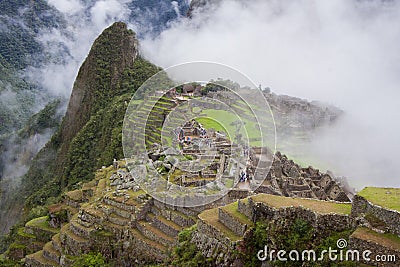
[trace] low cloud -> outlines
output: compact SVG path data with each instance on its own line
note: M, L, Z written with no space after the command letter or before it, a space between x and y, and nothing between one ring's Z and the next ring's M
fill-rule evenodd
M171 4L172 5L175 12L177 16L177 17L181 17L180 11L179 8L179 3L176 1L172 1Z
M44 45L46 53L52 56L53 62L49 63L45 67L29 68L27 72L31 78L45 88L47 91L56 96L69 97L76 76L80 66L88 53L95 39L103 30L116 21L123 21L127 23L129 28L137 32L138 36L152 35L160 29L166 27L166 25L156 25L156 23L166 23L165 18L162 17L165 12L175 11L178 17L184 7L188 6L190 1L186 0L179 0L170 2L166 0L162 1L156 6L150 3L130 0L103 0L91 1L69 0L47 0L48 4L60 12L66 22L65 27L47 29L43 29L36 38Z
M76 13L83 10L84 9L84 5L78 0L48 0L48 3L53 6L62 13L66 13L71 14Z
M36 38L44 45L46 53L52 56L53 61L43 66L36 68L31 68L27 70L29 76L47 90L50 94L67 98L70 96L74 81L80 66L88 53L96 37L107 27L116 21L123 21L127 19L129 10L126 5L129 1L105 0L90 2L86 2L75 0L68 0L58 1L48 0L48 3L59 11L63 16L66 22L66 27L47 29L43 29Z

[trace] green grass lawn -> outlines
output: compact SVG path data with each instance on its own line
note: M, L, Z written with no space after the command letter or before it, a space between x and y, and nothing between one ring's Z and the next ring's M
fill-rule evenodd
M17 232L19 236L27 238L36 238L36 236L32 234L27 233L24 231L25 229L24 227L20 227Z
M48 216L44 216L42 217L36 218L26 223L25 227L31 227L40 229L56 233L58 232L58 230L54 228L50 227L48 220L49 218Z
M132 105L136 105L136 106L141 104L143 101L144 100L139 99L141 100L131 100L130 103Z
M359 227L352 235L354 237L364 240L372 241L376 243L391 247L395 249L400 250L400 237L396 235L388 233L381 234L367 228L363 227Z
M233 113L223 110L219 110L207 109L202 111L202 114L207 117L202 117L195 119L200 123L207 129L212 128L220 131L224 131L227 135L230 140L234 139L236 131L236 126L231 124L241 120L238 116ZM242 121L245 125L239 131L242 135L243 140L250 139L260 139L261 133L257 126L257 123L241 117ZM252 141L249 143L253 146L261 146L261 141Z
M230 180L226 180L225 187L228 188L232 188L234 186L234 182L233 179L228 179Z
M216 208L212 209L206 210L199 214L199 218L209 224L221 231L222 233L232 241L237 241L242 239L242 237L238 236L228 228L220 222L219 223L218 214L218 208Z
M361 191L357 194L363 197L372 203L383 207L398 211L400 212L400 188L386 188L370 187L366 187Z
M215 120L212 119L207 117L202 118L202 117L200 118L198 118L195 120L202 124L204 128L209 129L213 128L214 129L217 131L221 131L227 133L227 131L223 125Z
M258 194L258 195L251 197L253 201L265 203L266 205L277 208L292 207L301 207L309 209L314 211L318 213L325 214L333 213L349 215L351 212L351 204L340 203L334 202L309 199L295 198L278 196L266 194Z

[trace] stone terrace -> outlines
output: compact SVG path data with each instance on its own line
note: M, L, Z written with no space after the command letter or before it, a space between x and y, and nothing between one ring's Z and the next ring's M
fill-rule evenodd
M25 257L26 266L71 266L76 257L90 251L101 251L107 257L113 257L118 259L118 264L125 265L134 263L143 264L150 261L160 262L164 260L170 249L177 245L177 236L180 231L195 224L197 215L201 210L194 208L182 208L169 206L151 198L137 187L126 189L125 185L129 182L129 174L120 169L116 172L109 168L98 171L106 174L99 180L97 188L92 191L92 197L84 198L82 192L67 193L64 198L67 203L74 207L77 212L71 215L67 223L63 223L61 229L49 235L49 240L40 244L35 253L29 255ZM87 199L87 202L81 203L79 199ZM122 183L115 180L127 181Z
M140 101L137 107L137 111L135 119L132 123L134 127L133 134L134 138L135 145L134 149L141 149L143 142L148 149L155 143L161 143L161 131L165 118L170 111L177 105L177 101L169 97L157 93L154 95L147 96L147 97L144 101ZM145 128L141 127L136 126L145 126ZM145 151L140 151L141 154Z
M221 207L210 209L200 213L198 217L197 228L192 240L206 257L214 257L216 260L216 264L224 265L231 257L234 250L237 245L244 237L247 231L253 226L256 221L270 222L286 218L290 220L300 218L310 222L318 233L326 235L334 231L341 231L352 228L352 224L350 215L351 209L351 204L335 202L306 199L284 197L265 194L258 194Z
M355 198L353 210L350 203L287 197L265 194L250 195L233 190L225 199L205 207L189 208L173 207L151 198L135 185L131 186L132 178L124 169L124 162L120 162L121 169L115 170L111 167L97 171L95 182L85 184L81 190L67 193L60 204L67 212L67 221L57 220L57 216L37 219L27 224L23 230L23 235L30 240L40 233L36 226L49 230L46 237L31 254L25 257L25 266L71 266L76 257L91 251L101 251L105 257L116 259L118 265L125 266L158 262L162 262L174 246L178 244L177 236L180 231L197 223L197 229L192 236L192 240L204 255L216 259L215 264L222 265L234 257L234 250L258 220L270 223L280 221L292 221L298 218L305 220L313 226L316 236L328 236L332 233L357 228L350 238L350 247L360 249L371 245L377 253L387 253L391 255L399 255L400 240L395 227L384 228L386 232L377 232L372 223L384 221L384 212L394 212L379 206L384 211L377 211L372 219L368 212L375 212L374 208L368 208L372 203L359 196ZM398 218L395 212L388 222L395 222ZM247 197L236 202L232 199ZM59 210L53 206L53 213Z
M362 253L364 251L369 250L373 253L368 257L372 260L372 264L376 266L382 266L397 267L400 259L400 237L396 235L390 234L386 234L378 233L372 230L365 227L359 227L350 237L350 245L351 249L356 249ZM374 260L378 257L394 257L393 259L386 262L379 263ZM366 261L361 257L361 261L365 264L371 264L371 262Z
M369 258L374 259L378 255L382 255L395 257L396 262L374 263L378 266L399 266L398 263L400 260L400 189L396 188L385 188L367 187L357 194L353 199L352 216L359 226L355 232L350 236L350 248L361 251L368 250L373 251Z

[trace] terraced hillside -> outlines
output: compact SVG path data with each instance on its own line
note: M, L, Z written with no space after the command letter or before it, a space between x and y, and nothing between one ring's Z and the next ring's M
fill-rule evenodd
M360 222L371 220L371 216L357 211L354 207L360 206L359 201L353 204L262 194L251 195L247 197L233 192L223 200L203 207L191 208L175 207L160 202L152 198L137 186L132 177L126 169L124 160L117 164L98 170L94 180L84 184L81 188L64 194L60 203L49 207L49 215L32 220L20 229L18 240L5 255L16 260L25 256L25 266L70 266L82 255L97 251L118 266L130 266L173 262L177 247L184 251L178 237L190 227L190 243L195 245L200 253L211 263L220 266L229 266L234 263L252 262L259 245L269 245L284 248L293 244L301 248L306 244L314 246L331 245L340 237L350 240L349 248L362 249L372 244L377 253L384 253L400 257L400 236L389 229L384 232L379 232L370 224ZM298 231L303 231L304 239L291 239ZM268 239L263 239L266 243L251 243L268 234ZM398 214L392 218L400 219ZM377 213L377 219L383 220Z
M264 194L258 194L242 200L239 200L228 205L204 211L198 216L197 229L192 238L192 241L205 256L214 259L214 264L228 266L237 260L238 255L236 251L242 247L250 247L250 242L255 238L253 231L256 225L261 222L267 224L270 232L269 238L279 243L278 230L287 236L291 234L288 230L297 219L301 219L312 227L313 234L320 239L326 238L335 232L341 232L352 228L350 216L351 204L316 200L312 199L291 198ZM242 255L240 261L244 264L245 255ZM251 244L252 250L260 249ZM273 245L271 249L276 249Z
M155 261L161 262L167 257L168 251L176 245L178 233L185 228L195 224L195 218L199 211L167 206L150 198L144 191L134 184L131 177L124 168L124 163L120 162L121 167L116 171L111 167L97 171L96 179L90 182L94 187L89 188L87 183L82 189L69 192L64 195L63 202L59 204L59 209L68 210L68 219L63 220L56 228L49 228L55 235L44 240L33 249L28 251L39 250L25 257L26 266L70 266L78 256L91 251L101 251L107 258L118 258L117 264L142 263ZM36 219L48 224L59 220L50 212L50 219L42 218Z
M162 142L161 138L163 126L166 118L173 108L177 107L177 101L173 99L166 96L159 96L155 95L153 96L149 96L147 100L143 102L143 105L140 109L143 115L142 121L138 120L138 123L143 123L146 125L145 132L145 142L147 149L150 149L153 144L161 144ZM145 114L149 114L147 118L144 117Z

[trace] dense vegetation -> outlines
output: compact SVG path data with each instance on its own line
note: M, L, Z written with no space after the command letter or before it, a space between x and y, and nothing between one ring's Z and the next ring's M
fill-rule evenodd
M126 70L127 73L122 80L120 89L114 92L114 96L110 97L109 101L105 101L103 107L99 107L97 112L92 116L84 127L78 133L72 141L67 155L65 169L66 175L52 171L56 169L59 162L54 162L57 152L60 146L60 133L54 135L52 139L40 153L36 157L28 174L24 179L25 190L24 194L28 195L26 204L30 207L38 205L43 205L48 198L59 195L64 186L73 186L79 182L93 179L94 175L94 171L102 166L111 164L113 158L122 158L122 125L127 103L137 88L131 85L137 86L154 74L160 70L158 68L142 58L137 58L132 69ZM123 79L132 79L130 83Z
M18 132L18 136L22 139L24 139L34 135L43 133L46 129L50 129L58 127L60 123L61 119L61 115L59 111L61 107L61 99L57 99L52 101L45 106L42 110L30 117L24 127Z
M207 266L209 262L202 254L198 249L195 244L190 242L192 238L193 233L196 229L196 225L192 226L192 227L185 229L179 233L178 237L179 245L175 249L171 257L170 256L170 261L165 265L170 266L180 266L184 267L201 266Z
M106 267L110 266L106 261L105 257L102 254L98 253L97 254L93 253L88 253L90 254L84 254L77 259L74 264L73 267Z
M15 164L24 165L29 165L30 160L40 148L38 144L39 140L38 135L49 134L53 132L59 125L62 116L59 111L61 107L61 100L57 99L49 103L40 111L32 116L20 130L0 136L0 148L2 156L0 163L0 182L4 176L8 175L3 173L7 165L11 165ZM12 177L4 177L8 179ZM0 192L2 187L0 186Z
M10 175L14 174L18 174L25 171L25 166L29 165L32 159L48 136L55 131L59 124L62 116L59 112L61 103L59 99L51 102L40 111L31 117L23 128L13 134L6 134L0 137L0 145L2 157L0 163L0 176L5 177L4 180L0 180L0 213L2 232L7 226L6 222L10 225L16 222L19 213L23 206L24 199L21 197L21 193L16 186L18 185ZM45 207L38 207L30 210L27 217L32 218L45 215ZM11 239L6 237L6 242L0 245L0 251L5 250L5 244L8 244ZM10 236L14 235L19 225L16 225Z
M113 158L123 158L122 143L122 125L127 106L132 96L132 93L147 79L159 71L159 69L145 60L140 58L135 61L133 68L126 71L120 88L121 95L112 97L106 107L99 110L89 121L73 140L69 151L66 176L68 180L65 184L72 185L80 181L89 180L93 179L95 169L99 168L103 165L108 165L112 162Z

